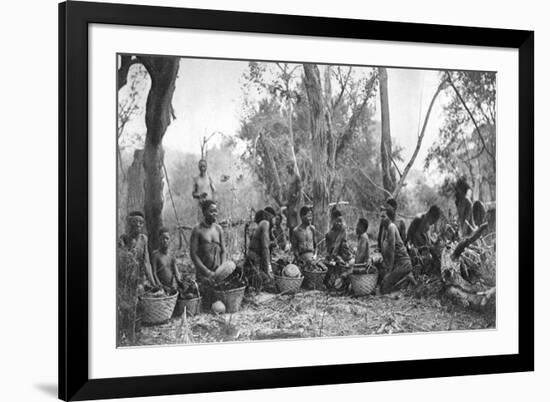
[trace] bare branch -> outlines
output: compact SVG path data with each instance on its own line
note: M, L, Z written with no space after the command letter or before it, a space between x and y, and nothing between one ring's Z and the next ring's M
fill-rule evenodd
M427 111L424 120L421 132L419 134L414 152L406 166L394 190L393 194L393 198L396 198L400 191L409 172L412 167L420 149L425 132L428 123L432 108L438 95L445 87L445 82L441 82L435 92L431 100Z
M384 188L373 181L370 177L360 166L358 162L354 159L352 159L352 161L356 166L357 169L365 179L371 183L374 187L382 191L387 195L392 198L392 194Z

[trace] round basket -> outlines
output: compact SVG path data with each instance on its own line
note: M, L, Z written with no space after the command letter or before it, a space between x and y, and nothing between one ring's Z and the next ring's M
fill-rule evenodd
M299 290L304 279L304 276L296 277L287 277L274 275L275 281L279 292L287 294L295 293Z
M224 291L220 291L214 290L214 300L219 300L223 302L226 308L226 313L237 313L240 309L241 305L244 295L245 290L245 286L242 287Z
M327 271L310 271L304 270L304 276L303 287L307 289L318 290L316 289L321 289L325 286L323 282L326 276Z
M201 303L202 298L200 297L189 299L178 299L173 313L173 317L181 317L185 310L188 316L192 316L196 315L200 313Z
M156 324L164 322L171 318L178 298L178 291L173 295L162 297L149 297L141 296L140 299L142 315L142 322L148 324Z
M375 266L370 266L366 272L362 273L353 273L350 277L351 284L352 290L355 296L364 296L369 294L373 292L376 286L378 278L378 271Z

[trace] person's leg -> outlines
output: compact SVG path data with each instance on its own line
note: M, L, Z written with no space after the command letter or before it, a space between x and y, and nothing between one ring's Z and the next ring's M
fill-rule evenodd
M382 281L381 286L381 290L382 294L391 292L395 290L395 285L402 279L411 272L410 267L401 267L395 269L391 272L385 275Z

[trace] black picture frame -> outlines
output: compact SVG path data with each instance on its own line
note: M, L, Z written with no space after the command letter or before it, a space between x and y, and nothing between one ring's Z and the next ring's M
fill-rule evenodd
M534 63L534 32L528 31L359 20L192 9L70 1L59 5L59 397L64 400L79 400L176 394L405 379L529 371L534 370ZM184 28L206 30L312 36L513 48L519 51L519 95L518 99L519 121L519 265L519 341L517 354L476 357L469 357L254 370L98 379L89 379L88 276L89 247L88 226L88 179L89 175L88 140L88 25L93 23L153 27Z

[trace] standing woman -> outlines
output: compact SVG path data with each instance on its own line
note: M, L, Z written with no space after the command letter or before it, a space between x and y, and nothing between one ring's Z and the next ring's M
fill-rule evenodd
M383 235L381 241L381 249L383 260L383 267L380 271L381 285L381 293L388 293L395 290L396 284L407 276L414 282L412 275L412 266L411 261L400 235L397 227L394 222L395 218L395 210L392 208L383 208L381 214L381 221L383 229Z

